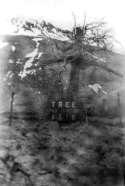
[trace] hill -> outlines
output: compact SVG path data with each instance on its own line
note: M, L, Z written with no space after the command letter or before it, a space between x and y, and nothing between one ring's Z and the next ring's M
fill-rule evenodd
M7 21L12 25L13 32L6 35L0 35L1 42L5 44L0 51L1 67L1 84L3 88L1 91L2 98L1 103L2 107L1 112L9 111L11 92L14 91L16 95L14 101L14 112L24 111L33 111L37 109L39 112L39 107L45 100L60 99L64 96L65 97L69 85L71 69L71 65L69 62L77 55L72 46L72 32L54 27L52 24L44 22L39 22L35 20L24 20L17 17ZM124 68L125 62L125 55L108 50L103 50L99 47L88 44L84 44L84 59L85 65L81 67L79 79L78 100L83 102L87 108L96 104L98 100L113 90L123 86L124 82L124 76L125 72Z

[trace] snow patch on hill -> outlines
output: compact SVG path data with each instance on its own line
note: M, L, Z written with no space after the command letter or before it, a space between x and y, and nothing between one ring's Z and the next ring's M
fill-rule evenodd
M11 46L13 53L16 49L16 47L15 46Z
M27 74L31 73L31 74L35 72L35 71L30 70L26 69L32 66L32 61L33 63L34 59L38 54L38 48L36 48L33 52L26 55L27 58L29 58L31 59L27 60L24 66L24 70L19 73L19 75L21 78L22 80Z
M106 92L102 89L101 85L97 84L93 84L95 85L89 85L87 86L95 91L93 92L99 93L100 89L104 94L107 94L107 92Z
M44 40L41 38L33 38L32 40L36 42L36 47L38 48L40 44L39 41Z
M9 44L7 43L0 42L0 48L2 48L7 45Z

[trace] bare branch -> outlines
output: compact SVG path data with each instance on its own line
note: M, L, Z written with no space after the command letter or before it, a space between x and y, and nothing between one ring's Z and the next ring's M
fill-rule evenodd
M76 17L72 11L71 9L72 16L73 15L74 20L74 24L73 31L76 27Z
M110 72L120 77L124 77L123 74L119 73L118 71L111 68L107 66L106 62L102 61L103 60L95 57L95 59L90 53L86 52L83 58L83 65L81 63L81 66L92 66L96 66L108 71L109 72Z

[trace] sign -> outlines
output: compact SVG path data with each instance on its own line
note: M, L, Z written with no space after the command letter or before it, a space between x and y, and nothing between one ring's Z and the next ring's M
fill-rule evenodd
M47 119L55 121L78 121L83 119L83 115L85 115L85 111L83 111L83 103L81 102L63 102L61 101L57 102L53 101L51 102L47 102L45 108L45 114Z

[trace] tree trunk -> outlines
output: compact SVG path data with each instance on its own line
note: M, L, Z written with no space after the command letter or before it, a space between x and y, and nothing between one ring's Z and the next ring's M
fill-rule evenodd
M67 100L70 101L76 101L78 100L78 96L79 82L80 68L83 58L82 51L83 53L82 42L83 32L81 28L77 27L79 28L76 28L75 32L74 41L74 49L76 52L76 58L74 59L70 62L71 66L71 70L70 75L69 85L67 91Z
M67 100L70 101L76 101L78 100L78 96L79 82L80 66L82 60L82 56L78 55L78 57L73 61L72 61L71 65L71 69L70 76L69 85L67 91Z

